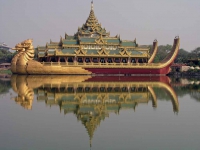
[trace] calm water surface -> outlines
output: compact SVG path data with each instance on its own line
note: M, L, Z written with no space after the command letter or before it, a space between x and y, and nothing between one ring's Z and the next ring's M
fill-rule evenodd
M78 76L12 76L10 80L6 81L0 80L0 149L5 150L36 150L57 150L68 149L73 150L84 149L103 150L101 149L116 150L127 150L131 149L142 150L146 149L153 150L200 150L200 144L199 140L200 134L200 85L198 79L194 79L189 81L184 79L171 80L167 77L100 77Z

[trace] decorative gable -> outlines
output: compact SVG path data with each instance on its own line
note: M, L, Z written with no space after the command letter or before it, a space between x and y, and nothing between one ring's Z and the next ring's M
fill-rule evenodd
M131 52L129 52L128 53L127 48L124 48L123 50L119 52L121 56L130 56L131 54Z
M107 41L103 40L102 33L99 38L95 40L96 44L107 44Z
M109 55L109 52L111 51L109 51L104 48L103 48L97 52L99 55Z
M86 55L87 51L88 50L84 50L82 46L80 46L79 49L74 51L76 54L77 55Z

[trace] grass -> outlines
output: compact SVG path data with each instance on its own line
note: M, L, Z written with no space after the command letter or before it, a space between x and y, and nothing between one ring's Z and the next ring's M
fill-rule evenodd
M0 74L10 74L8 75L12 74L11 70L0 70Z

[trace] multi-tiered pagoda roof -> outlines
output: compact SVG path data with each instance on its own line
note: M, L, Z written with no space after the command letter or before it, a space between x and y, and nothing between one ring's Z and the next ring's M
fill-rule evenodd
M91 9L88 19L86 21L85 25L84 23L83 25L80 29L79 27L78 30L77 35L82 36L90 36L94 37L100 35L102 35L104 37L109 37L110 33L107 33L105 29L106 28L102 28L100 23L98 21L96 17L95 16L94 12L93 1L91 5Z
M105 28L102 28L102 27L95 15L94 10L93 1L91 4L91 8L89 16L86 21L82 26L83 27L79 27L77 32L73 35L69 35L65 33L65 37L64 38L60 37L60 41L58 42L52 42L50 39L50 43L46 43L46 46L38 46L37 48L38 54L38 58L42 60L42 61L46 61L48 56L49 57L77 57L81 56L88 57L111 57L120 58L124 57L135 58L134 62L138 62L139 59L143 60L147 62L150 56L148 47L141 47L137 44L136 39L132 41L125 40L121 40L120 36L118 35L117 35L113 37L110 36L110 32L107 32ZM127 59L126 62L128 61Z

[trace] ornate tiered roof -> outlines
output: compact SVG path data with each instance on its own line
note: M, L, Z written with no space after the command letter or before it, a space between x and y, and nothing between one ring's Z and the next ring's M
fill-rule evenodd
M85 24L82 24L84 25L80 28L78 28L78 30L77 34L81 36L95 36L99 35L108 36L110 35L110 33L106 33L106 32L105 28L102 28L100 23L98 21L96 17L95 16L93 2L92 0L91 4L91 8L89 16L87 19Z
M86 57L99 56L102 54L104 54L110 57L114 56L117 57L127 57L148 58L150 57L149 52L149 48L147 47L141 47L137 44L136 39L132 40L133 41L127 40L121 40L120 35L117 35L113 37L110 36L110 32L107 32L105 28L102 28L102 27L95 15L93 1L91 3L91 8L89 16L86 21L82 26L83 27L79 27L77 32L73 35L69 35L65 33L65 34L64 38L61 37L59 42L54 42L50 40L50 43L47 43L45 47L40 46L35 50L38 50L38 56L39 58L49 56L56 56L60 57L65 56L79 56L83 54ZM101 53L104 49L105 53ZM76 53L79 52L79 51L84 53Z

